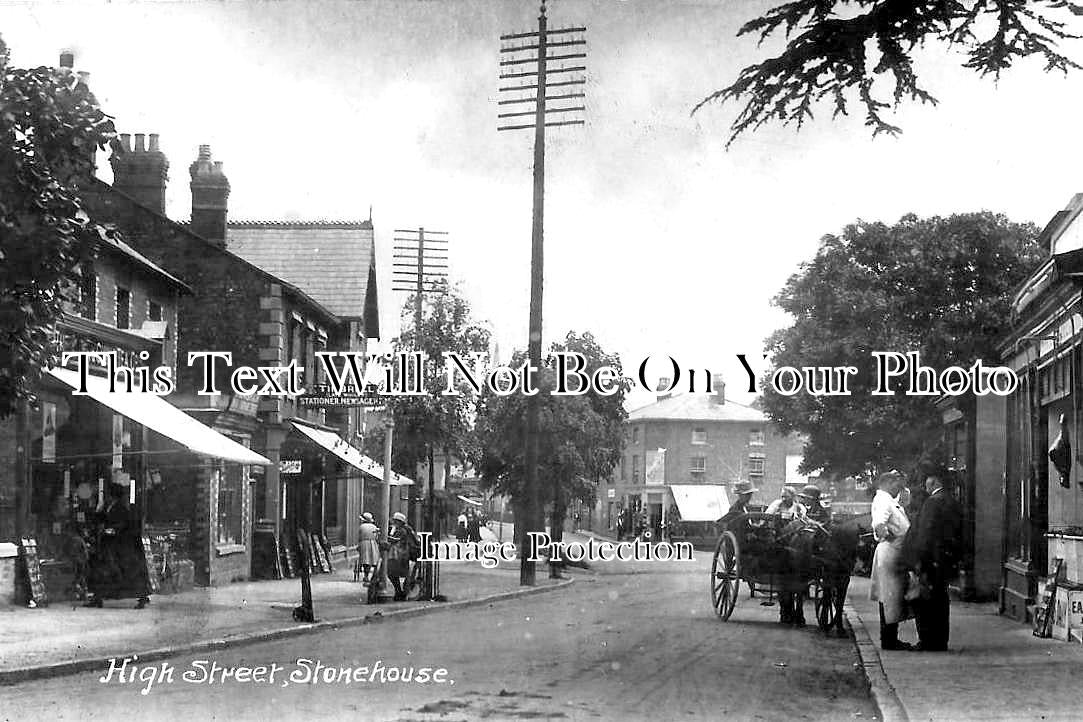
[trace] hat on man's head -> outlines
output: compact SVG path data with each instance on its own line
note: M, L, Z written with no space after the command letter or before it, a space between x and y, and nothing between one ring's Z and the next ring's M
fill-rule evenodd
M747 480L741 480L734 483L733 490L734 494L749 494L757 492L759 490L752 486L752 482Z
M816 501L820 501L821 497L821 491L816 485L809 484L804 487L799 494L799 497Z
M360 519L371 523L374 522L374 518L371 512L365 512L360 515Z
M392 520L396 520L401 522L406 523L407 519L406 515L401 512L395 512L392 517Z

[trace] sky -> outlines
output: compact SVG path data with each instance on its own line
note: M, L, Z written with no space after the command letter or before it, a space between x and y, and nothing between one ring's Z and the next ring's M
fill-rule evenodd
M907 105L888 117L905 131L900 137L872 137L859 115L832 121L827 106L802 131L768 126L724 148L737 107L711 105L692 116L692 106L780 45L735 37L740 25L771 5L763 2L652 0L555 0L549 4L550 27L587 26L585 126L550 129L546 161L544 332L547 341L589 330L633 372L645 358L674 357L681 366L724 374L729 398L748 403L747 378L734 354L745 353L759 371L764 338L788 320L770 301L802 262L813 257L821 237L858 219L894 222L905 213L932 215L988 209L1041 226L1082 187L1083 148L1077 128L1083 109L1083 74L1045 74L1038 59L1023 63L995 83L962 69L960 53L930 46L919 52L915 68L940 105ZM230 219L367 219L372 214L378 247L382 328L395 328L404 294L391 292L392 229L424 227L449 233L451 271L479 317L491 323L504 355L526 346L530 276L532 132L497 132L499 35L536 29L536 0L299 2L0 2L0 30L16 66L55 65L62 48L76 52L76 69L90 72L91 89L123 133L158 133L171 164L166 213L178 221L191 214L187 167L207 142L231 181ZM109 165L100 157L100 176L110 181ZM665 369L660 363L647 368L652 380ZM1063 48L1083 60L1083 47Z

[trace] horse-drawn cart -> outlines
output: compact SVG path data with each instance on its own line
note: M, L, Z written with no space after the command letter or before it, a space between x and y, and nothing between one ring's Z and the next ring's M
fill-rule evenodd
M856 551L857 527L849 523L825 527L813 522L788 520L777 515L750 511L727 521L717 543L711 566L711 599L714 610L723 622L729 619L737 603L741 581L746 582L752 595L794 606L794 620L803 624L803 598L808 595L814 599L817 625L825 632L834 627L841 631L841 611Z

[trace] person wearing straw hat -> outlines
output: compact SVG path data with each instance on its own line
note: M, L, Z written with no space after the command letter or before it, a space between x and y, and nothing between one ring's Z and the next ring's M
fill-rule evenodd
M372 513L365 512L360 517L361 523L359 531L358 556L357 565L361 571L363 584L369 584L373 570L379 562L380 555L379 542L380 529L376 524ZM355 569L355 581L357 575Z
M410 565L411 559L416 557L416 553L420 548L420 543L414 531L407 522L407 517L401 512L395 512L392 517L391 528L388 533L387 540L388 547L387 556L387 575L395 589L395 601L402 601L406 599L410 589L404 588L402 581L410 576Z
M759 490L753 487L752 482L747 480L740 480L734 483L733 492L735 495L735 500L726 513L718 522L719 525L724 527L733 519L745 513L753 495Z

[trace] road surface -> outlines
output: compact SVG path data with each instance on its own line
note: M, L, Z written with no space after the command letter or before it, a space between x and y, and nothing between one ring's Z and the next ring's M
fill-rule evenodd
M777 625L777 606L765 607L744 593L730 621L722 624L712 613L708 597L707 554L697 553L695 562L608 563L588 571L570 570L576 583L564 589L481 607L461 609L173 659L152 665L137 668L131 681L119 682L117 670L104 682L110 669L0 688L0 718L10 720L319 720L323 719L441 721L486 719L627 720L809 720L874 719L876 712L868 696L851 640L826 637L813 628L797 629ZM303 682L318 662L333 671L319 670L316 684ZM240 673L222 681L220 669L240 667ZM410 673L410 683L394 679ZM213 684L206 679L216 664Z

